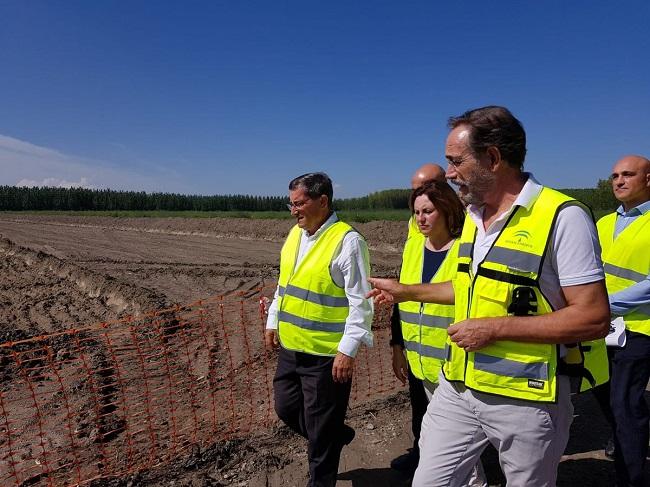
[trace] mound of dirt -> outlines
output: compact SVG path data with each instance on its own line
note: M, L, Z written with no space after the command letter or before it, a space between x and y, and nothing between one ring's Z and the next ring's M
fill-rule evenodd
M294 224L293 219L271 219L267 220L244 218L124 218L6 214L0 219L5 222L31 223L41 225L54 225L91 228L100 228L125 231L133 231L179 235L206 235L229 238L233 237L251 240L264 240L282 242ZM349 222L363 234L371 247L388 251L399 251L404 241L407 222L385 221L373 221L366 223Z
M210 296L275 284L278 273L280 248L292 223L288 220L146 218L77 217L28 215L5 215L0 220L0 233L19 246L57 258L65 262L136 288L145 288L164 297L171 303L183 303ZM359 229L368 239L371 255L371 263L374 275L396 276L399 270L401 240L406 226L400 222L372 222L359 225Z
M167 306L166 297L142 286L134 287L105 275L96 273L42 252L23 248L6 239L0 239L0 272L3 277L0 286L0 322L11 326L0 326L0 342L15 341L26 337L56 332L76 326L115 319L126 314L135 314Z

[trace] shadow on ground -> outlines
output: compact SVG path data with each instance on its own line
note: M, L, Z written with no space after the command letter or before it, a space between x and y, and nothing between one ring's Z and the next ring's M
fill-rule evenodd
M364 487L368 486L377 487L407 487L411 485L411 478L389 468L360 468L338 474L338 480L344 480L351 481L352 487Z

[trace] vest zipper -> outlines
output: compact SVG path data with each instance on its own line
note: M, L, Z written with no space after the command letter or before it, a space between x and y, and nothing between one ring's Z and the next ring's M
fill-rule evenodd
M470 316L473 292L476 276L473 272L472 267L473 257L471 257L468 270L470 278L470 285L467 291L468 295L467 300L467 306L466 319L469 319ZM463 376L463 382L465 382L469 358L469 352L465 352L465 362ZM473 253L473 244L472 246L472 255Z
M420 374L425 378L424 371L424 366L422 362L422 320L424 307L424 303L420 302L418 325L418 360L420 367ZM422 279L424 269L424 265L426 250L426 237L422 250L422 260L420 272L420 282Z
M468 272L470 276L470 287L468 290L468 303L466 319L470 319L471 311L471 306L475 282L478 275L479 268L488 256L490 252L495 245L510 222L522 206L517 205L512 211L490 247L486 253L482 261L477 266L477 272L474 274L473 267L474 256L473 258L475 244L478 232L478 226L475 225L475 229L472 241L472 245L470 251L470 256ZM469 352L465 352L465 364L463 377L463 381L465 381L469 358Z

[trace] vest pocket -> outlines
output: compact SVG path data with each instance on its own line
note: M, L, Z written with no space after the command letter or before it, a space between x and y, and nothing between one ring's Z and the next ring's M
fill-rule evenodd
M507 308L510 298L510 285L503 283L484 279L479 289L475 289L471 305L473 310L480 310L479 316L504 316L503 310ZM478 314L470 312L469 316L475 316Z
M522 351L522 343L502 341L471 354L468 369L467 385L486 392L503 394L502 388L510 390L509 396L537 400L552 393L554 371L551 370L551 347L537 344L531 344ZM526 354L520 353L525 350Z

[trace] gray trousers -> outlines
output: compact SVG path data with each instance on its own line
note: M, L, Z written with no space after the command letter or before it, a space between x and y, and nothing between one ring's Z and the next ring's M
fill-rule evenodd
M502 397L469 390L459 383L450 383L440 374L439 382L423 420L420 442L420 461L412 483L412 487L460 487L469 484L473 469L489 441L499 452L500 465L506 477L508 487L552 487L556 485L557 469L569 437L569 430L573 415L568 377L558 377L558 403L538 403Z
M464 487L488 487L488 483L486 477L480 458L472 469L469 477L461 485ZM428 401L430 402L438 385L437 383L433 383L425 379L423 382Z

